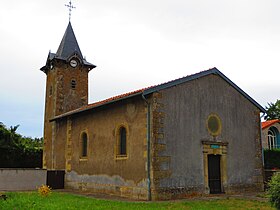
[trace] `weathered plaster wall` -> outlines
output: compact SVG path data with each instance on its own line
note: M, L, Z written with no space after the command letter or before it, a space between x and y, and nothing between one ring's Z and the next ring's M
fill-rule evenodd
M222 126L221 134L216 139L216 141L227 142L226 167L224 190L228 193L237 191L262 189L263 173L261 158L260 135L260 125L259 110L244 97L218 76L211 75L163 90L155 96L154 109L154 121L160 128L154 129L154 160L153 164L154 172L153 176L154 180L154 190L160 194L178 194L194 192L199 192L204 193L208 186L205 186L203 150L202 141L213 141L213 137L209 135L206 125L207 118L211 113L215 113L221 118Z
M67 150L67 121L62 120L60 121L52 122L55 123L55 130L56 134L54 134L53 149L53 165L55 170L65 170L66 168L66 156L68 151Z
M37 188L44 184L46 184L47 171L46 170L38 169L20 169L22 168L14 169L8 169L0 168L0 191L16 191L33 190L37 190Z
M125 100L73 116L67 120L65 119L56 124L59 129L55 141L66 141L65 147L60 147L61 153L65 149L66 171L65 187L70 188L79 189L88 191L117 194L123 196L134 197L140 199L147 199L146 168L146 156L147 152L146 135L146 107L144 101L139 97ZM116 145L117 135L116 137L117 129L121 126L127 127L127 158L116 159ZM88 155L85 159L80 157L81 145L81 136L82 132L86 132L88 136Z

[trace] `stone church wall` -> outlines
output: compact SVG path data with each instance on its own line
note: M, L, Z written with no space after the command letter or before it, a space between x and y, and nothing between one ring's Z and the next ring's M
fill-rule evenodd
M61 166L55 165L53 159L60 158L59 156L63 157L65 156L55 152L53 147L52 149L52 143L57 144L54 140L53 133L55 133L57 128L55 122L48 122L56 116L69 111L80 107L88 103L88 73L87 69L81 68L74 69L68 65L66 65L64 61L53 61L54 69L49 70L47 74L46 93L45 102L44 135L44 143L43 166L46 169L57 169L57 167L61 168ZM71 88L71 81L75 79L75 88ZM66 143L59 140L61 144Z
M146 133L146 106L140 96L125 100L97 108L90 111L71 116L71 118L65 119L57 123L58 131L56 141L66 141L66 146L59 148L65 151L65 157L64 162L66 171L65 180L65 187L85 191L112 194L139 199L147 199L147 185L146 156L147 152ZM121 158L116 158L116 144L117 138L116 134L121 125L127 129L127 157ZM81 135L84 131L88 137L88 154L86 158L80 156L81 146Z
M260 123L259 110L250 102L230 85L218 76L212 75L198 79L163 90L154 95L153 114L153 121L154 125L153 134L153 161L153 192L155 199L166 199L182 197L190 193L209 193L208 183L207 154L205 154L209 149L212 142L220 142L221 149L211 149L212 153L221 154L223 165L221 169L222 191L226 193L231 193L249 191L258 191L263 189L263 171L261 157L260 128ZM216 114L221 120L221 132L218 136L214 137L210 135L207 129L207 119L210 114ZM208 142L206 146L203 142Z

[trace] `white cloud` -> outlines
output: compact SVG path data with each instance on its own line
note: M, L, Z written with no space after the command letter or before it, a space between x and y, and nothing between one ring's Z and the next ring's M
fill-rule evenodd
M78 1L72 0L75 7L72 16L72 24L81 49L88 61L98 66L90 74L90 101L102 99L118 94L140 88L164 82L210 68L215 66L262 105L279 98L279 67L280 30L279 23L280 15L278 11L280 4L279 0L240 0L230 1L214 0L210 1L206 0L148 0L136 1L126 0ZM69 1L46 0L42 1L30 0L23 1L5 0L0 8L0 71L1 75L0 90L1 101L0 120L9 125L21 124L20 128L24 135L38 136L42 135L45 88L45 75L39 70L45 63L49 49L55 53L67 26L68 18L67 8L63 6ZM17 113L15 118L12 113Z

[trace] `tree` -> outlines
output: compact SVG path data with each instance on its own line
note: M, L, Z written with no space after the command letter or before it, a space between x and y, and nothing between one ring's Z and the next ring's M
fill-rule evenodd
M19 167L30 168L41 167L42 161L42 154L43 138L36 138L34 139L29 137L25 137L17 133L16 131L19 125L14 126L10 126L10 130L0 121L0 168L3 167L15 168Z
M265 117L263 118L266 120L280 119L280 100L278 100L274 103L268 103L268 107L266 106L265 108L267 112Z

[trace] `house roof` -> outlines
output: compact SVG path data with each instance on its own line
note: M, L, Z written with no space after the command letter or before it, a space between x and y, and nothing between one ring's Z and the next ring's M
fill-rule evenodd
M272 120L268 120L264 122L261 123L262 127L262 129L264 129L271 126L276 123L280 123L280 120L279 119L276 119Z
M63 37L56 53L53 53L49 52L48 58L45 66L40 69L41 70L46 73L49 68L51 60L56 59L68 61L70 58L75 57L79 58L83 64L89 67L89 70L96 67L96 66L88 62L84 59L76 38L72 27L71 22L69 22Z
M265 109L252 98L247 94L240 88L215 67L214 68L207 70L194 74L184 77L177 79L161 84L141 89L123 94L116 96L97 102L90 104L87 105L82 107L68 112L54 117L51 121L75 114L89 110L102 106L112 103L139 95L146 96L150 94L167 88L181 84L187 82L212 74L220 76L223 79L227 82L242 95L258 108L261 112L265 113Z

